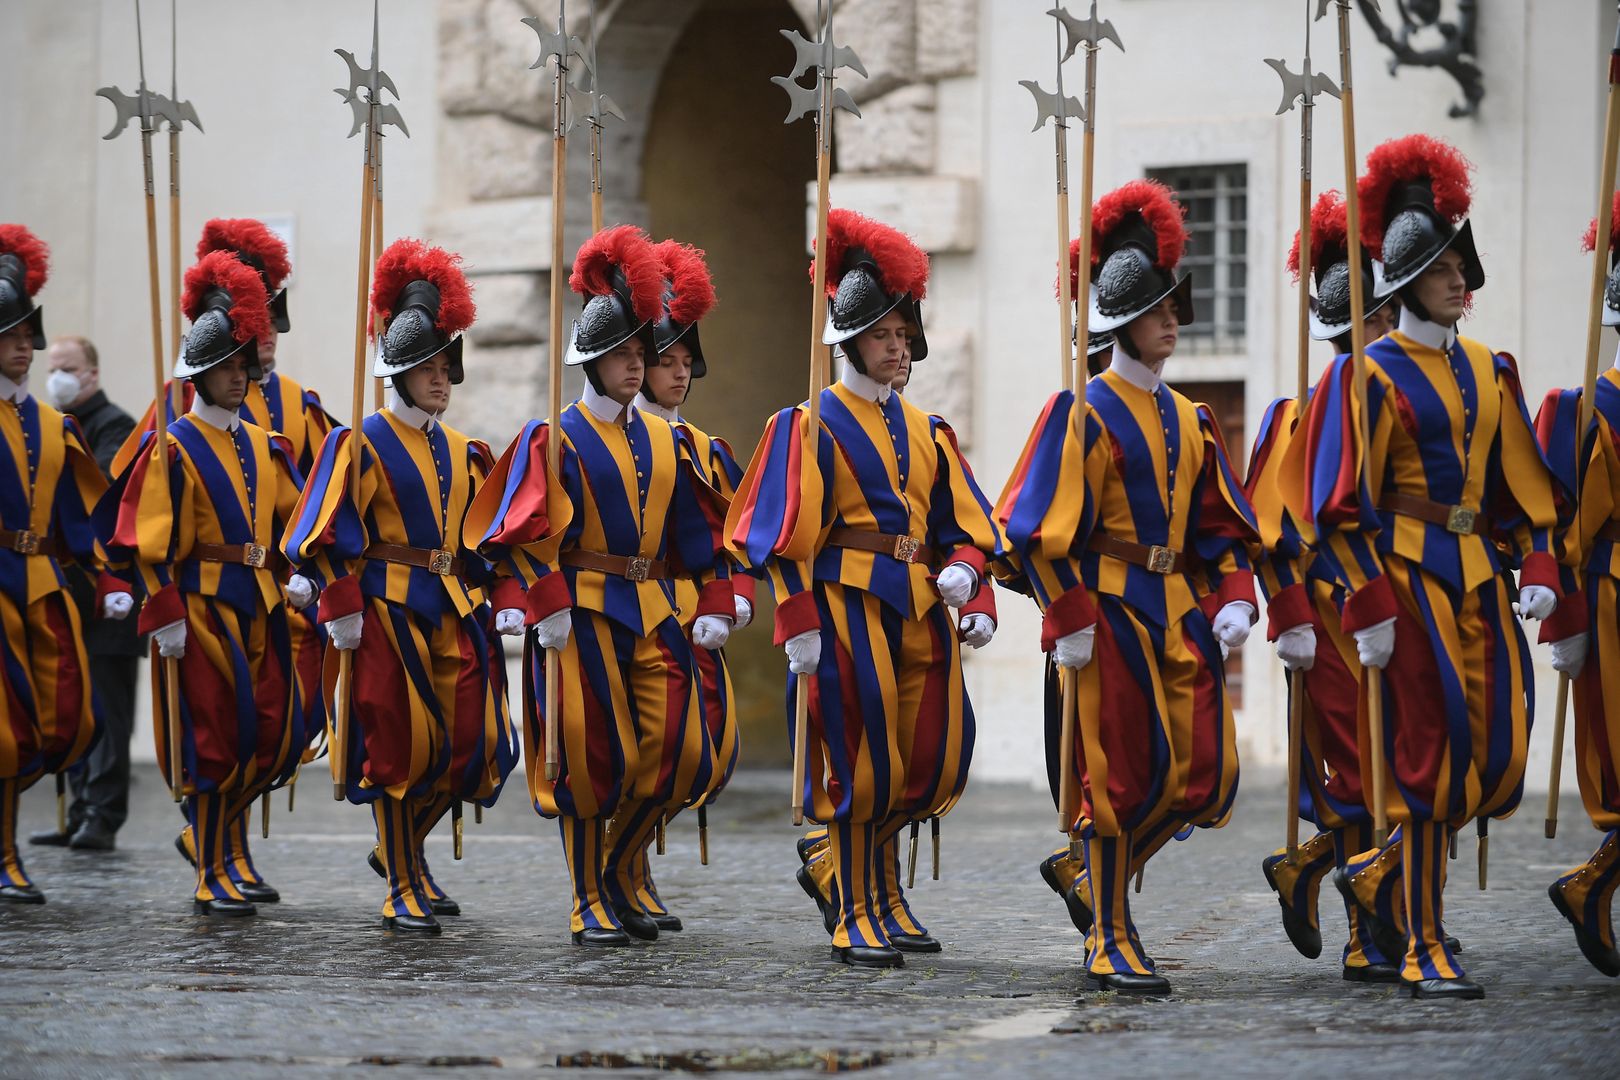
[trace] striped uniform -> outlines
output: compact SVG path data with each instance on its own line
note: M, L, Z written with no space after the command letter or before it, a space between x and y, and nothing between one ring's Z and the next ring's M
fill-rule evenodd
M263 882L251 865L241 820L256 796L287 780L307 743L305 712L292 671L291 646L281 588L268 564L260 567L193 556L196 544L271 547L297 501L301 480L285 441L247 422L225 431L188 414L169 426L168 477L150 468L154 456L143 448L97 506L96 522L112 566L134 565L144 602L138 623L143 634L183 619L189 623L185 656L178 661L185 806L197 869L196 899L242 899L237 881ZM168 774L170 753L166 723L154 725L159 759ZM167 715L161 664L153 664L156 716Z
M1346 593L1341 624L1347 634L1395 618L1397 646L1382 679L1386 761L1393 777L1387 811L1403 828L1402 878L1409 931L1403 979L1460 978L1440 922L1448 833L1473 817L1506 816L1520 801L1533 692L1527 643L1513 612L1510 571L1517 568L1521 585L1560 586L1550 546L1557 515L1555 482L1536 444L1512 358L1463 337L1441 350L1396 331L1367 347L1368 443L1364 446L1349 357L1338 358L1319 384L1281 466L1282 497L1291 512L1319 536L1318 557ZM1477 511L1489 535L1452 530L1383 506L1392 496ZM1360 739L1365 775L1367 751L1364 722ZM1366 485L1361 482L1363 456L1368 463Z
M1611 951L1617 947L1611 914L1612 898L1620 880L1620 523L1620 386L1620 371L1610 367L1596 383L1595 408L1579 455L1576 446L1580 391L1552 391L1537 416L1537 436L1565 489L1579 492L1580 511L1563 537L1565 596L1556 615L1543 626L1542 641L1557 641L1584 631L1590 633L1589 653L1580 675L1573 680L1576 771L1584 806L1594 826L1606 834L1598 850L1588 861L1561 875L1553 885L1560 907L1577 926Z
M1133 870L1162 836L1188 825L1223 825L1235 796L1238 772L1231 707L1225 691L1221 651L1210 626L1213 617L1228 601L1256 602L1246 546L1258 539L1253 514L1229 464L1218 427L1209 411L1162 384L1150 393L1109 370L1088 383L1084 447L1077 435L1074 393L1065 390L1050 398L997 505L1011 554L1004 573L1030 590L1044 612L1043 645L1050 650L1065 635L1095 624L1094 660L1078 673L1079 718L1074 759L1060 761L1060 696L1048 693L1048 760L1054 795L1059 791L1059 768L1072 768L1079 783L1091 906L1097 918L1088 941L1088 969L1096 973L1153 972L1130 918L1125 888ZM1099 537L1171 548L1185 561L1184 571L1162 574L1091 549Z
M700 582L696 614L734 615L733 592L718 536L724 501L699 478L687 445L664 420L629 407L624 424L601 420L578 401L562 413L561 477L548 481L544 455L549 426L532 420L507 449L467 517L467 545L508 566L527 584L529 623L570 607L572 632L561 654L560 774L555 782L543 776L545 667L543 651L526 646L525 713L530 791L537 813L558 819L574 891L571 929L622 927L613 909L638 906L626 885L659 820L710 791L720 764L705 725L701 685L672 580L652 573L644 580L567 564L573 555L649 560ZM605 825L617 815L612 847L606 846Z
M838 908L834 946L884 946L895 933L924 934L898 894L880 896L898 833L910 821L945 814L962 794L972 753L975 721L964 687L956 622L938 596L928 563L829 543L832 529L911 538L938 553L941 565L961 561L979 574L1001 547L989 507L947 424L892 393L877 403L839 382L820 394L821 430L813 460L806 460L808 409L803 405L781 411L769 422L732 506L725 530L734 555L755 573L768 575L777 600L775 641L779 644L806 630L821 630L820 667L811 681L805 796L812 818L829 825ZM798 677L790 674L787 695L790 737Z
M80 620L58 560L71 558L88 567L95 564L95 542L88 515L106 485L75 421L31 396L0 402L0 526L13 535L0 548L0 704L0 887L31 887L15 842L19 794L47 772L63 773L88 751L96 729ZM20 532L40 537L41 545L32 555L17 549Z
M358 509L348 487L353 448L349 428L340 426L323 441L282 544L289 560L324 588L319 609L322 622L364 611L362 640L354 655L344 777L349 800L371 805L379 836L378 852L390 885L383 916L431 915L431 901L445 898L427 870L422 841L455 800L492 805L517 759L516 734L507 708L504 652L494 631L485 589L496 590L500 607L522 607L521 587L510 579L498 586L483 559L460 545L466 510L491 463L484 446L437 422L424 432L384 408L362 421L365 438ZM447 573L363 554L372 543L452 553L460 565Z

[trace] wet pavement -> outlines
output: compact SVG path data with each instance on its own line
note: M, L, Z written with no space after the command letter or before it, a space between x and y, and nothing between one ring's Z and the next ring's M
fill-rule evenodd
M1054 838L1046 799L1022 787L977 785L944 825L942 880L929 881L926 832L912 904L947 949L894 972L856 972L830 963L818 915L796 886L785 774L742 773L711 814L711 866L699 866L694 818L678 819L654 868L662 893L688 927L653 944L599 953L570 945L558 834L529 810L516 783L480 827L468 813L465 861L452 862L448 820L428 843L436 878L464 907L437 940L392 935L379 925L380 881L366 868L370 816L329 799L329 787L307 772L292 816L277 796L270 840L254 840L257 865L285 898L251 921L211 921L189 913L190 874L171 846L179 818L154 770L142 770L118 852L108 856L26 847L29 868L50 899L42 908L0 908L0 1076L312 1076L501 1075L583 1069L595 1075L720 1072L774 1076L863 1069L883 1078L1034 1074L1297 1077L1301 1075L1615 1076L1620 985L1589 968L1544 892L1549 880L1586 856L1599 839L1571 799L1557 841L1542 840L1539 804L1492 829L1490 891L1475 890L1473 834L1465 835L1448 894L1448 928L1466 944L1462 960L1490 994L1480 1003L1413 1004L1389 988L1353 988L1338 977L1335 907L1327 909L1324 957L1309 962L1288 946L1257 864L1281 835L1279 777L1249 774L1234 823L1171 846L1151 863L1135 909L1145 945L1175 985L1167 1000L1128 1000L1083 989L1077 933L1033 869ZM49 827L55 811L46 784L24 796L22 831Z

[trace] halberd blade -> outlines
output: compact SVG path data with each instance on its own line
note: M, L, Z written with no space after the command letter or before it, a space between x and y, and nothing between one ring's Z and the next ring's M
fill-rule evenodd
M807 88L795 82L793 78L785 76L775 76L770 81L785 90L790 98L789 112L784 122L790 124L816 110L819 104L819 96L815 87Z
M1038 111L1037 119L1031 131L1039 131L1049 120L1073 118L1084 120L1084 110L1080 101L1076 98L1064 96L1061 101L1056 93L1044 91L1037 83L1031 80L1020 80L1018 84L1029 90L1035 100Z

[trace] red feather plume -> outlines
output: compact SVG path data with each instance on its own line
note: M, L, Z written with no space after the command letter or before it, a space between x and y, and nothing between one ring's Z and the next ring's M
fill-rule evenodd
M1336 258L1347 249L1347 205L1342 194L1337 189L1330 189L1321 194L1312 208L1310 226L1311 231L1310 262L1313 272L1322 266L1325 258ZM1296 231L1287 262L1287 269L1297 283L1300 275L1300 234Z
M1474 167L1463 154L1448 143L1419 133L1382 143L1368 155L1366 172L1358 181L1359 207L1362 244L1376 254L1380 252L1386 226L1385 208L1389 195L1396 185L1428 177L1431 183L1436 210L1455 225L1467 215L1471 200L1470 170Z
M233 337L238 342L269 337L271 326L268 310L268 296L258 272L236 258L233 252L221 250L209 253L187 270L184 279L182 308L187 319L194 322L203 312L204 298L212 287L224 288L231 296L232 304L227 313L233 327Z
M673 321L683 326L693 325L707 315L717 305L717 297L703 250L670 239L655 245L655 251L665 266L665 276L669 281L674 294L669 304L669 313Z
M47 245L22 224L0 224L0 254L15 254L25 265L25 288L30 296L36 295L48 280L49 268L49 250Z
M393 306L406 285L415 280L427 280L437 288L441 296L436 327L447 335L460 333L472 325L477 314L470 286L461 267L461 256L412 238L402 238L391 243L377 261L371 295L371 333L386 324L393 314Z
M1160 270L1170 270L1178 265L1185 250L1188 234L1184 223L1185 209L1175 200L1173 192L1164 183L1140 178L1129 182L1098 200L1092 211L1093 246L1092 257L1094 266L1101 261L1102 241L1132 213L1139 213L1155 235L1157 251L1154 264Z
M916 300L925 299L929 268L928 257L909 236L892 227L851 210L834 208L828 215L826 291L829 298L835 295L844 270L843 264L846 256L851 250L862 249L870 253L878 268L883 287L889 294L909 294ZM815 273L815 259L811 263L811 276Z
M1609 251L1613 252L1620 248L1620 192L1617 192L1614 199L1611 220L1609 244ZM1588 252L1594 251L1596 243L1597 219L1593 218L1589 224L1583 238L1582 250Z
M571 289L585 298L612 293L611 272L615 266L621 270L629 286L636 318L644 322L656 319L661 315L664 274L664 264L646 234L638 226L620 225L604 230L589 238L576 253L569 283Z
M290 276L291 268L286 246L280 238L259 220L248 218L229 219L216 217L206 223L195 254L200 259L211 251L222 250L239 251L255 257L263 266L271 288L277 288Z

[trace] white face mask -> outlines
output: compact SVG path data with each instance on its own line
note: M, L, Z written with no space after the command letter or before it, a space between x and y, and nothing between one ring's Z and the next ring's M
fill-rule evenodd
M57 409L66 409L77 400L82 392L82 385L79 377L71 372L56 370L49 374L45 387L45 397Z

